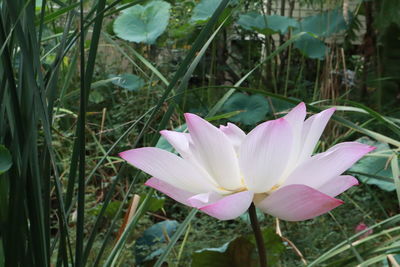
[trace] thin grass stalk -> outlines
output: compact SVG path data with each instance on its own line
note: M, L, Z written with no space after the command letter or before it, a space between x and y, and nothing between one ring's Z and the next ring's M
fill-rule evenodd
M85 200L85 167L86 151L85 147L86 143L85 136L86 112L86 88L85 81L86 83L85 72L85 42L84 19L84 11L83 0L80 0L80 85L81 83L80 92L80 105L79 120L78 122L80 130L78 133L79 161L79 170L77 204L77 218L75 250L75 265L79 267L83 266L83 253L84 231Z
M292 45L289 45L288 50L288 54L287 65L286 74L284 90L284 95L287 96L288 88L288 84L290 76L291 59L292 51ZM291 31L289 28L289 36L291 36ZM283 44L282 42L281 46ZM283 41L282 39L281 42ZM283 2L284 4L284 1Z

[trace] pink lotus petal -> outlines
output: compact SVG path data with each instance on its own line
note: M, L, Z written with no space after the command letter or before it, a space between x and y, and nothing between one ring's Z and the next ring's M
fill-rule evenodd
M321 186L317 188L320 192L324 193L332 197L334 197L340 194L345 191L351 187L359 184L357 179L352 176L346 175L342 175L344 176L339 176L332 178L327 182Z
M345 142L336 145L325 152L314 156L297 167L288 177L285 181L283 185L296 184L304 184L317 189L327 183L333 178L338 176L349 168L363 156L375 148L367 145L355 142Z
M196 157L207 172L217 181L220 186L230 190L236 190L242 186L237 157L233 146L225 134L220 130L208 122L194 114L186 113L185 116L190 135L194 146L192 152L196 154Z
M277 190L260 202L256 203L256 206L264 212L287 221L301 221L313 218L327 212L344 203L343 201L331 197L305 185L294 184L292 185L284 186Z
M268 121L259 125L248 134L242 144L239 154L239 163L246 184L248 189L256 193L266 192L278 182L286 169L292 148L292 143L293 139L290 125L285 119L281 118L273 121Z
M193 193L180 189L169 184L159 179L152 177L144 184L155 189L163 193L176 201L188 206L192 206L191 205L188 201L188 199L194 195Z
M222 132L228 137L235 149L235 151L238 151L240 147L241 144L246 136L245 132L242 131L239 127L234 124L230 123L227 123L227 127L222 125L219 127Z
M316 145L320 138L330 118L333 114L336 108L330 108L312 116L305 121L303 126L302 135L302 143L303 143L300 154L299 158L300 162L308 159L312 154L314 150Z
M197 193L213 191L216 187L212 182L212 180L206 172L189 162L174 154L158 148L147 147L120 152L120 157L124 159L134 166L151 175L178 188L189 191L193 193Z
M232 194L224 197L212 204L200 208L200 210L209 215L218 219L223 220L230 220L236 218L248 210L253 198L253 193L249 191L244 191L238 193Z

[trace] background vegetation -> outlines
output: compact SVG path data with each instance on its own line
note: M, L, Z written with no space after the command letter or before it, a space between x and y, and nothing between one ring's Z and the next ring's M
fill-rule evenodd
M358 177L362 184L340 196L347 203L330 213L305 222L287 223L259 213L271 266L398 266L400 259L400 187L398 158L400 145L400 2L396 0L278 0L274 1L216 0L80 0L0 0L0 266L161 266L163 262L169 266L257 266L255 247L247 214L234 221L221 222L176 203L165 196L143 186L146 175L127 165L117 156L118 152L135 147L154 146L173 151L157 132L162 129L186 130L182 112L195 112L218 125L231 121L248 130L263 121L281 116L297 103L305 101L311 114L334 105L338 110L317 147L320 152L339 141L355 140L377 146L376 151L356 164L348 173Z

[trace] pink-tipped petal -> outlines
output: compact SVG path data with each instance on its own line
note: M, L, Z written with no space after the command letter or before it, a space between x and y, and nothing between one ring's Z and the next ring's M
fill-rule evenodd
M217 182L222 187L231 190L236 190L242 186L241 181L237 157L233 146L227 136L220 130L205 120L193 114L186 113L185 116L191 139L192 139L193 145L192 153L196 154L196 157L204 168Z
M331 179L327 182L318 188L316 189L321 192L326 194L332 197L334 197L340 194L345 191L351 187L359 184L357 179L352 176L346 175L342 175L344 176L338 176Z
M230 123L227 123L227 126L222 125L219 127L222 132L228 137L235 149L235 151L238 151L241 145L241 144L246 136L245 132L239 128L239 127L234 124Z
M173 131L164 130L160 131L160 133L175 149L183 158L186 158L190 156L190 150L189 145L190 139L190 135L186 133L177 132Z
M242 144L239 154L239 163L247 188L256 193L266 192L280 180L288 164L292 147L292 143L293 139L290 125L284 118L266 122L259 125L248 134Z
M301 143L303 144L301 149L299 158L299 162L306 160L311 156L314 150L316 145L320 138L329 120L333 114L336 108L330 108L312 116L305 121L303 126L302 133Z
M292 185L282 187L255 205L264 212L287 221L301 221L313 218L325 213L342 204L343 204L343 201L336 199L305 185L294 184Z
M137 168L159 179L183 190L189 191L193 193L199 193L213 191L215 187L207 173L193 164L172 153L158 148L147 147L120 152L120 157L124 159Z
M241 192L226 196L214 203L200 208L200 210L209 215L218 219L223 220L229 220L234 219L246 212L250 205L252 201L253 197L253 192L248 191Z
M340 175L349 168L364 155L374 149L374 147L355 142L345 142L336 145L325 152L314 156L297 167L287 178L284 183L284 185L295 184L304 184L316 189L329 182L331 179Z
M163 193L176 201L188 206L192 206L191 205L188 201L188 199L194 195L193 193L180 189L169 184L159 179L153 177L146 181L145 185L146 185L155 189Z

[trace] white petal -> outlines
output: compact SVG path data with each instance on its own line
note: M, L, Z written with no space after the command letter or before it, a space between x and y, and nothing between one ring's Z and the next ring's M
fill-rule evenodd
M191 150L203 167L218 184L225 189L234 190L238 189L242 187L237 157L232 144L223 132L208 122L197 116L197 115L186 113L185 116L193 146Z
M263 123L258 126L248 134L242 144L239 155L239 163L248 189L256 193L266 192L280 180L287 166L291 151L293 138L292 137L291 128L289 124L284 118L280 118L280 119Z
M292 151L288 166L291 168L285 171L290 171L296 167L301 149L303 145L302 139L302 132L305 116L306 118L306 105L302 102L290 111L284 118L290 125L292 129L293 138Z
M333 114L336 108L330 108L312 116L305 121L303 126L302 135L302 140L303 146L302 146L299 158L299 163L310 158L330 118Z
M186 158L191 154L189 146L190 139L190 135L188 133L184 133L173 131L163 130L159 132L175 149L183 158Z
M134 166L151 175L171 185L183 190L198 194L216 190L216 186L212 184L211 179L206 173L189 162L172 153L161 149L150 147L146 147L142 148L134 149L119 153L120 156Z
M230 123L227 123L227 126L223 126L223 125L220 126L220 130L228 137L234 147L236 152L238 152L241 145L241 144L246 136L245 132L242 131L239 127L234 124Z

